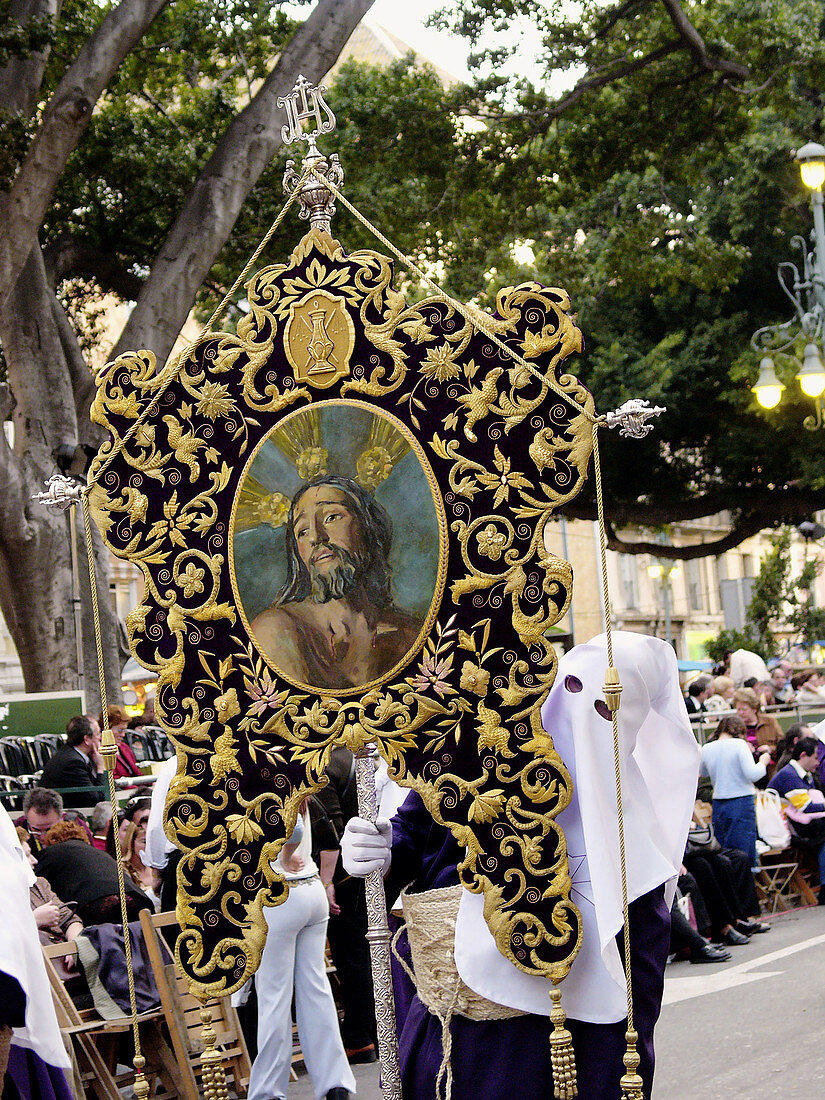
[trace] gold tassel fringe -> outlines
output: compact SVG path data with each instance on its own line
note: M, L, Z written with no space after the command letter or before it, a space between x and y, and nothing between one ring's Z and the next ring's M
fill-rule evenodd
M635 1030L629 1029L626 1033L627 1048L623 1061L627 1071L621 1079L622 1100L643 1100L643 1081L637 1071L640 1063L640 1056L636 1049L638 1035Z
M227 1100L228 1092L221 1054L216 1048L216 1033L212 1025L212 1012L204 1006L200 1012L202 1027L201 1032L204 1048L201 1058L202 1074L202 1083L204 1100Z
M555 989L549 993L553 1004L550 1017L554 1027L550 1036L551 1054L551 1062L554 1084L554 1095L557 1100L574 1100L578 1095L576 1076L575 1056L570 1031L565 1027L566 1015L561 1003L561 990Z

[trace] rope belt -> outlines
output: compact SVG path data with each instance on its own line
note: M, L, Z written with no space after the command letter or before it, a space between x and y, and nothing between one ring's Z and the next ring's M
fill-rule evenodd
M414 894L402 893L401 898L415 974L410 976L415 982L419 998L429 1011L440 1018L450 1015L460 1015L475 1021L509 1019L526 1013L490 1001L471 990L460 977L455 964L455 929L462 889L459 885Z
M450 1100L452 1084L450 1021L455 1014L476 1021L508 1019L526 1014L492 1002L471 990L460 978L455 962L455 929L462 889L460 885L449 887L412 894L403 891L401 897L414 973L395 950L395 956L416 987L418 996L426 1008L441 1022L443 1055L436 1082L436 1097L440 1095L441 1083L445 1083L444 1098Z

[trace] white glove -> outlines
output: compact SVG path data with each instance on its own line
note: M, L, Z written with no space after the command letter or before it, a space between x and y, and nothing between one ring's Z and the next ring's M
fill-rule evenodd
M392 826L388 820L379 818L375 825L355 816L347 822L340 844L342 864L347 873L354 877L362 878L377 870L385 874L389 868L391 860Z

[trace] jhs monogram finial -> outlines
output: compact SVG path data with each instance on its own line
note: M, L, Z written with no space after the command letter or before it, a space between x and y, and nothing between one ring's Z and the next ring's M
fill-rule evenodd
M280 129L283 143L288 145L298 140L307 140L309 155L317 154L316 140L320 135L334 132L337 120L322 96L326 91L325 85L313 86L303 75L299 75L291 93L285 97L278 97L277 106L286 109L288 122ZM304 131L303 123L314 119L314 129Z
M336 124L335 117L323 98L324 85L314 86L300 74L289 96L278 97L277 104L286 110L288 122L281 129L282 141L287 145L299 140L307 141L307 154L303 162L303 169L312 168L314 172L305 179L298 195L301 219L309 219L312 227L328 233L335 208L333 191L324 186L324 181L340 189L345 175L336 153L332 153L328 160L317 148L317 137L334 131ZM304 173L297 171L294 159L287 162L283 183L286 193L291 196ZM314 128L303 130L306 122L314 123Z

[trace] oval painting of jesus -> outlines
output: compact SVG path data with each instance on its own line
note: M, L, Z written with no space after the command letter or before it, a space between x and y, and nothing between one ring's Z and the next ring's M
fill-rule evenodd
M446 568L446 518L434 474L417 440L397 417L362 402L340 399L317 403L285 416L258 446L247 465L232 509L231 570L237 603L255 645L275 671L298 686L342 696L391 679L417 653L432 626L443 591Z

